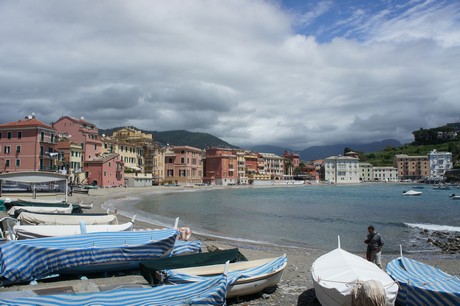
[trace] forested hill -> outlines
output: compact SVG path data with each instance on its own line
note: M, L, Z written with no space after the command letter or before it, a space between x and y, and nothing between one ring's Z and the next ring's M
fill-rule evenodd
M184 145L202 149L209 147L233 148L237 148L239 147L230 144L212 135L207 133L191 132L183 130L164 131L164 132L141 130L142 132L153 135L154 140L162 146L171 145L180 146ZM106 129L99 129L99 134L112 135L112 133L121 128L117 127L118 128Z

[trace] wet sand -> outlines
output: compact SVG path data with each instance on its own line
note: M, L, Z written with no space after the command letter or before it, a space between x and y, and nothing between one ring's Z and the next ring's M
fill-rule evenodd
M287 253L288 259L288 264L284 271L282 279L276 288L251 296L228 300L228 305L320 305L315 296L310 269L315 259L329 251L301 248L283 248L270 245L254 244L213 238L193 234L192 239L201 240L203 244L203 251L216 247L222 249L238 247L243 254L250 260L272 257L277 257ZM170 187L155 186L140 188L111 188L90 190L89 195L75 194L68 199L72 202L77 203L81 200L94 203L93 208L84 212L92 213L107 212L102 207L104 203L112 199L120 199L130 195L143 193L170 192L179 191L185 187ZM420 255L409 256L412 258L437 267L451 274L460 275L460 262L447 254L440 254ZM135 229L153 229L158 227L151 224L135 221ZM382 260L383 267L396 257L390 256L383 251ZM118 215L119 222L122 223L131 220L126 217ZM197 190L210 187L200 187L194 186ZM362 254L356 254L364 257L364 249Z

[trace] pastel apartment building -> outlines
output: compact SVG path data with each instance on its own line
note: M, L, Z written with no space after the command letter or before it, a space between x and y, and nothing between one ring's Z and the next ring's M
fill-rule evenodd
M373 168L374 180L374 181L379 182L397 182L399 181L398 174L398 169L394 167L388 166L379 166Z
M285 175L292 176L293 176L294 172L295 169L299 167L300 163L300 155L292 152L285 151L283 154L284 162L285 160L284 167Z
M213 185L221 185L225 186L238 184L238 170L237 155L235 149L215 148L207 148L206 151L206 155L204 169L204 173L205 175L203 181L206 183Z
M359 162L359 164L360 180L363 182L370 182L374 181L374 176L373 165L369 163Z
M188 146L176 146L172 147L168 147L165 152L164 156L165 160L165 181L171 183L184 185L197 184L201 184L203 181L202 150L200 149Z
M13 122L0 124L0 173L27 171L52 171L57 170L57 166L56 161L59 154L54 151L58 140L58 132L51 126L40 121L33 115L29 115L23 119Z
M452 152L439 152L436 150L432 150L428 155L429 159L430 169L430 178L432 179L443 180L445 172L453 168L452 156Z
M69 177L69 181L75 184L77 184L85 179L83 171L82 173L83 165L83 150L81 145L75 142L73 142L67 139L60 139L56 146L56 149L59 153L60 161L61 165L61 169L65 169Z
M90 161L99 154L102 153L102 142L98 133L98 128L93 124L87 121L82 117L78 119L68 116L63 116L56 121L57 122L52 123L52 127L58 131L58 133L63 134L63 136L68 137L72 141L77 143L81 145L84 153L83 158L83 162Z
M110 153L106 154L102 154L90 160L85 161L84 165L87 176L87 183L95 186L104 187L117 187L124 186L124 169L123 162L119 159L119 155L115 153Z
M393 159L393 163L394 167L398 169L398 176L400 180L408 180L406 179L415 180L429 177L430 173L430 167L429 160L428 156L409 156L405 154L396 154Z
M263 174L270 175L271 179L274 180L283 180L284 178L284 158L272 153L260 153L261 158L262 156L263 166Z

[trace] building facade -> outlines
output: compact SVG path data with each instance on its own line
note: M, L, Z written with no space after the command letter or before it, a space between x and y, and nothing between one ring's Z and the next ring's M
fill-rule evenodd
M360 162L359 165L360 180L363 182L370 182L374 181L374 176L373 165L369 163Z
M284 158L272 153L260 153L261 159L262 157L263 167L263 171L259 171L260 175L261 174L271 175L270 176L272 180L283 180L284 178Z
M203 181L208 184L222 185L223 186L234 185L238 185L238 171L237 154L234 149L216 148L207 148L206 151L206 156L204 168L204 176Z
M398 173L398 169L394 167L388 166L382 166L378 167L373 167L374 181L383 182L398 182L399 180Z
M409 156L405 154L398 154L394 156L393 163L394 167L398 169L398 176L400 180L414 180L423 179L429 177L430 173L429 159L428 156Z
M58 132L52 127L36 119L34 115L30 115L21 120L4 124L0 124L0 173L23 171L53 171L57 170L57 166L56 162L58 158L58 153L54 151L58 140Z
M164 157L165 161L165 182L169 183L185 185L201 184L203 180L202 150L200 149L188 146L174 146L172 147L168 147L165 151Z
M332 156L324 159L324 165L325 181L330 183L343 184L358 183L360 182L359 165L359 159L354 157L342 156Z
M439 180L444 180L444 175L446 171L452 169L453 167L452 157L452 153L448 152L439 152L436 150L432 150L428 155L429 159L430 171L430 179Z
M84 166L87 174L87 183L96 186L103 188L112 187L119 187L124 186L124 171L123 162L119 159L119 155L115 153L110 153L106 154L103 154L85 162Z

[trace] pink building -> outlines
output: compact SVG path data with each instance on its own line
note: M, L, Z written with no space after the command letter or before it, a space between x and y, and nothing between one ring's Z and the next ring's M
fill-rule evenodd
M23 171L52 171L56 170L57 153L55 153L55 146L58 140L57 131L52 127L36 119L35 116L29 115L25 119L3 124L0 124L0 173Z
M67 116L63 116L51 125L61 134L65 134L72 142L76 142L82 146L84 154L83 155L83 162L90 161L99 154L102 153L102 142L100 137L98 134L98 128L93 124L86 121L82 118L78 119Z
M84 167L87 174L87 183L93 185L101 187L118 187L124 185L124 171L123 162L119 159L119 155L115 153L110 153L106 154L103 154L90 160L84 163Z
M203 182L202 157L202 150L200 149L188 146L175 146L173 147L169 147L165 152L165 181L180 184L199 184Z
M237 158L236 151L232 149L214 148L210 148L206 150L205 173L204 182L211 184L224 185L236 185L238 181Z

